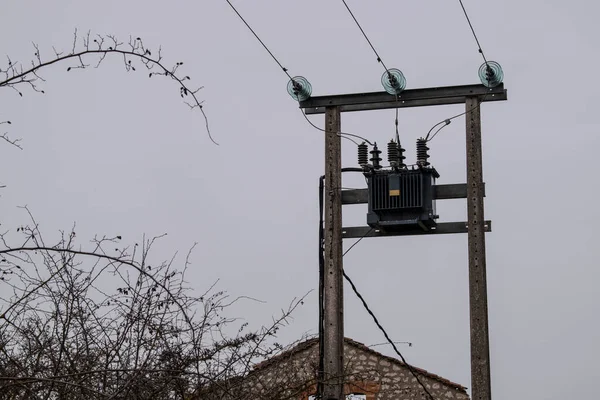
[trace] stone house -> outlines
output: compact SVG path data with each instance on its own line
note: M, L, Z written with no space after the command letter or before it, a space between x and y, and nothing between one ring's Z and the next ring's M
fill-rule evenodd
M232 381L218 383L218 389L213 388L196 393L195 400L249 400L253 399L272 400L313 400L316 392L316 382L318 367L318 338L313 338L300 343L292 348L258 364L246 377ZM381 354L360 343L346 337L344 345L345 369L344 378L346 383L345 392L351 400L405 400L428 399L427 395L405 364L398 359ZM414 371L436 400L469 400L465 387L422 369L412 366Z

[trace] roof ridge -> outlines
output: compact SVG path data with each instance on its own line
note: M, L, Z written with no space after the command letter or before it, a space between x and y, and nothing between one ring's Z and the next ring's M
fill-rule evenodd
M370 348L365 344L347 337L344 337L344 342L348 344L397 364L409 368L422 375L429 378L440 382L444 384L466 392L467 388L462 385L447 379L411 364L407 364L397 358L385 355ZM294 346L274 356L255 365L252 371L256 371L265 368L270 365L274 364L283 358L288 357L310 348L318 343L318 337L313 337L298 343Z
M390 361L414 370L416 372L420 374L450 386L466 391L467 389L465 386L449 380L426 370L404 362L394 357L388 356L374 350L362 343L354 340L350 338L345 337L344 340L345 343L352 345L362 350L376 355Z

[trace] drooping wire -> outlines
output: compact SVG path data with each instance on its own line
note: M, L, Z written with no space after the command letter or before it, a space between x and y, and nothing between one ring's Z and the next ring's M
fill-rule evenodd
M437 134L439 131L451 123L452 119L449 118L442 121L436 124L430 129L425 137L425 140L428 141L432 140ZM432 138L429 137L432 131L441 124L445 124L435 131L435 133L430 137Z
M373 228L371 228L357 240L343 253L342 257L344 256L354 247L361 241L370 234L373 230Z
M388 69L377 51L369 38L345 0L341 0L351 16L364 37L373 51L377 58L377 62L381 63L385 71L391 79L391 75ZM396 141L400 146L400 141L398 129L398 106L395 109L395 131ZM395 94L397 104L399 100L397 92L396 94Z
M431 141L437 134L437 133L450 124L452 120L467 114L473 111L481 106L488 94L485 94L478 102L477 104L468 110L441 121L434 125L428 132L425 138L427 142ZM431 134L432 131L441 124L445 124L438 128L432 136Z
M343 275L350 285L354 292L360 300L363 306L370 315L375 323L379 329L384 335L388 343L391 345L395 352L401 359L404 364L415 378L420 385L431 400L436 400L426 387L417 374L412 366L406 362L406 360L398 349L394 341L390 337L369 307L364 298L360 293L356 287L354 283L346 273L347 272L343 271Z
M413 342L403 341L396 341L393 343L398 344L406 344L410 347L412 347ZM381 346L385 345L389 345L388 341L383 343L379 343L366 346L370 348L373 347Z
M254 36L277 64L290 80L294 81L292 77L289 73L287 68L283 66L281 62L279 61L254 30L241 14L231 2L230 0L225 0L233 10ZM371 145L373 144L361 136L352 133L344 132L339 132L338 135L343 138L350 140L357 145L359 144L357 142L345 136L355 137L365 141ZM301 108L301 111L304 117L309 123L313 127L323 132L326 132L326 130L318 127L309 120L305 112Z
M349 137L340 135L341 138L348 140L352 142L357 146L359 146L359 143L353 139Z
M354 137L362 140L366 142L372 146L374 144L367 139L361 136L351 133L344 132L340 132L339 134L342 138L353 141L358 147L358 143L352 139L350 137ZM326 129L321 128L316 125L311 121L310 120L304 112L302 113L309 124L314 128L318 130L327 133Z
M488 66L488 62L486 58L481 45L475 31L468 14L462 0L459 0L460 5L463 11L465 17L468 23L474 38L477 44L478 48L478 52L481 54L485 64Z

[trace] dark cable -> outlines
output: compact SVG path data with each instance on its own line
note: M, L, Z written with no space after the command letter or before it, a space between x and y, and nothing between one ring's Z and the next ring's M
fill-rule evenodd
M364 169L363 168L355 167L344 167L346 168L342 168L341 171L342 173L347 172L351 172L364 173Z
M346 255L350 250L366 237L373 231L373 227L357 240L343 253L342 257Z
M396 107L395 112L395 130L396 140L399 146L401 146L398 129L398 107ZM398 102L399 101L398 96L396 93L396 102Z
M388 69L381 58L370 40L345 0L341 0L346 8L364 37L370 46L377 58L377 61L382 64L385 71L391 79L391 75L388 71ZM398 127L398 106L395 109L395 132L396 140L399 146L401 145L399 136ZM396 92L396 102L400 101Z
M437 134L440 130L449 125L452 120L468 113L479 107L484 100L487 94L478 102L478 104L469 110L466 111L444 120L434 125L429 131L425 138L428 141L432 140ZM489 69L488 63L475 31L465 7L462 0L458 0L463 11L465 17L468 23L474 38L477 44L479 53L481 54L485 64ZM446 123L441 127L431 136L431 132L442 123Z
M488 62L484 54L483 50L481 46L478 38L476 34L467 12L465 8L462 0L459 0L462 9L466 19L469 25L477 44L479 53L481 54L485 64L488 65Z
M382 64L383 68L384 67L385 71L389 71L383 62L383 61L377 52L372 43L359 23L351 10L345 0L341 0L350 14L366 40L377 57L377 61Z
M448 119L448 120L443 121L446 123L439 128L438 128L428 141L433 140L434 137L444 128L450 124L451 120Z
M358 138L364 141L372 146L374 144L370 142L370 141L363 137L352 133L343 132L339 132L338 135L346 139L352 140L343 136L348 136ZM327 131L324 129L317 126L311 121L310 120L304 112L302 112L303 116L312 127L318 130L326 133ZM358 145L358 143L353 141L354 143Z
M425 137L426 142L427 141L432 140L435 135L440 130L451 123L452 119L449 118L439 122L436 124L430 129ZM436 131L436 132L431 138L431 140L429 137L432 131L441 124L446 124ZM458 117L460 115L458 115L454 117Z
M480 106L485 100L488 94L485 94L478 102L478 104L470 109L439 122L432 127L428 132L425 138L426 141L431 141L437 134L440 130L449 125L451 121L457 118L467 114L472 111L480 107ZM441 127L430 137L431 132L437 127L442 124L446 124Z
M247 27L268 53L271 57L278 65L290 80L294 81L293 80L292 76L289 74L288 69L284 67L257 34L229 0L225 0L233 10ZM360 136L355 134L343 132L339 132L338 135L352 141L357 145L359 144L351 139L344 137L349 136L359 138L372 145L372 143ZM303 116L309 123L313 127L323 132L327 132L325 130L318 127L311 122L308 118L304 112L302 112ZM297 102L300 103L300 101Z
M269 54L272 58L279 66L282 70L288 77L291 81L293 79L292 78L288 72L287 68L284 67L278 60L265 44L256 33L243 17L237 10L229 0L226 0L227 2L234 11L252 33L255 37Z
M368 306L365 300L358 290L353 282L346 273L347 272L343 271L343 276L348 282L351 286L354 292L360 300L366 310L371 316L377 326L384 335L386 339L390 344L393 348L396 354L400 357L402 361L424 390L431 400L435 400L435 399L418 376L411 365L407 363L405 359L400 352L395 344L391 339L385 330L379 322L377 318Z
M393 343L400 344L406 344L410 347L412 347L413 342L403 341L397 341ZM381 343L369 345L366 347L372 348L370 347L375 347L385 345L389 345L388 341L383 343Z
M359 144L358 142L351 138L346 136L344 136L341 134L339 134L340 137L344 139L348 140L352 142L356 145L358 146Z

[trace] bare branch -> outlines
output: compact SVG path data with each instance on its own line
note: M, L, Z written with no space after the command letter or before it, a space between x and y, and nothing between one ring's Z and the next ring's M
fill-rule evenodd
M44 93L37 85L37 81L45 81L39 76L38 71L57 63L66 62L73 59L77 62L69 66L66 71L77 69L87 69L90 65L85 63L84 59L91 57L96 57L95 68L99 67L108 55L117 55L123 58L126 71L137 72L136 66L133 61L136 60L146 67L149 72L149 77L156 75L163 76L173 80L178 84L181 98L188 99L184 102L193 110L198 109L202 114L209 139L214 143L219 144L213 139L210 129L207 116L203 108L203 103L197 96L202 87L192 88L188 86L189 76L180 75L178 71L184 62L178 62L170 68L162 61L161 47L158 48L157 56L153 56L151 50L144 46L141 38L131 38L128 44L129 49L123 48L124 43L119 41L114 35L98 35L90 42L92 33L88 32L82 39L82 47L78 48L78 33L75 29L71 51L67 54L58 51L53 47L55 58L43 62L38 45L34 43L35 53L35 60L28 69L24 69L20 64L15 64L8 56L6 69L0 68L0 74L5 75L0 80L0 88L4 87L13 89L22 97L23 93L17 87L26 83L34 91Z
M4 140L10 144L22 150L23 150L22 146L18 143L23 139L10 139L7 134L7 132L6 132L1 135L0 134L0 138Z

